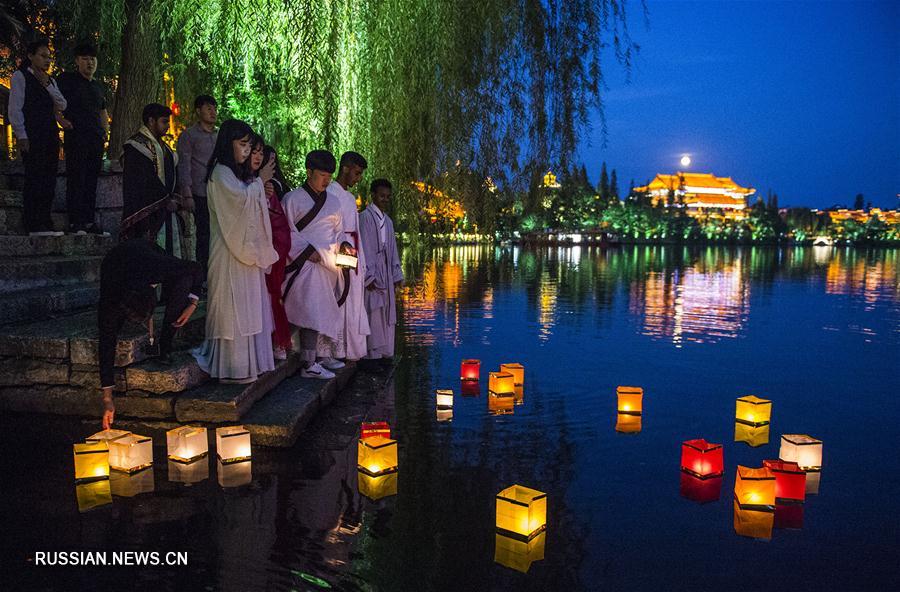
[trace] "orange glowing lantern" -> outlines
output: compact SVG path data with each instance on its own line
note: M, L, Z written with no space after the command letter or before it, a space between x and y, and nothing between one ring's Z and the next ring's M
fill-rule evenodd
M741 397L736 400L736 410L735 421L750 426L757 427L769 424L771 419L772 401L757 397L752 395Z
M640 432L642 428L642 415L633 415L621 413L618 413L615 428L616 432L628 434L635 434Z
M734 516L733 522L735 531L738 535L752 538L768 540L771 539L775 515L774 511L761 511L742 508L736 499L733 504Z
M358 440L358 470L365 472L370 475L377 476L389 472L397 470L398 466L398 449L396 441L382 436L374 436Z
M642 415L642 406L643 390L641 387L619 386L617 389L617 410L619 414Z
M467 359L462 361L461 366L461 381L478 381L480 378L480 360L474 359Z
M391 438L391 430L389 424L383 421L378 422L362 422L360 430L360 438L365 439L370 437L379 436L385 438Z
M724 473L723 458L723 448L721 444L712 444L701 438L683 442L681 450L681 469L703 479L711 477L720 476Z
M806 474L795 462L776 460L764 460L764 465L774 474L776 482L776 500L781 501L803 502L805 500L806 484Z
M735 421L735 442L743 442L752 447L757 447L768 443L770 435L770 425L766 425L755 427Z
M527 573L533 562L544 559L546 540L546 532L542 532L529 541L525 541L495 533L495 551L494 562L522 573Z
M73 449L75 473L75 480L78 482L84 482L109 478L109 450L107 441L100 441L98 442L91 442L74 444Z
M823 445L822 441L805 434L787 434L782 435L779 455L780 460L796 462L804 471L816 471L821 470L822 464L822 453Z
M515 390L514 375L504 372L489 372L489 384L488 389L490 393L499 394L514 394Z
M736 501L740 504L742 509L769 510L774 509L775 499L775 477L767 467L753 468L738 465L734 491Z
M503 490L496 495L496 529L501 535L522 540L529 541L546 529L547 497L545 493L519 485L513 485Z
M723 477L712 477L705 479L699 478L688 472L681 472L680 477L680 495L692 501L702 504L718 500L720 495Z
M508 373L512 375L514 380L514 384L518 386L524 384L524 366L518 363L506 363L500 365L500 372Z
M358 492L371 500L376 501L385 497L396 495L398 490L398 470L389 471L376 476L367 474L365 471L358 470Z

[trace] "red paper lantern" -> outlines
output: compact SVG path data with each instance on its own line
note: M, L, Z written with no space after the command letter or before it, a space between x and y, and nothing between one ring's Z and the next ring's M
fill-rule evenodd
M774 527L777 529L793 529L797 530L802 529L803 525L804 506L800 504L776 504L774 515Z
M480 378L480 360L474 359L467 359L462 361L461 366L461 381L478 381Z
M379 436L386 438L391 438L391 430L389 424L386 422L380 421L382 422L364 422L361 424L360 435L360 439L365 439L370 437Z
M702 479L686 472L680 472L680 495L687 499L701 504L716 501L720 498L720 492L722 487L723 477L711 477L706 479Z
M802 502L805 501L806 486L806 474L795 462L776 460L765 460L764 465L775 475L776 485L776 499L782 501Z
M723 475L724 471L723 456L723 448L721 444L708 443L704 438L682 442L681 465L682 470L702 479Z

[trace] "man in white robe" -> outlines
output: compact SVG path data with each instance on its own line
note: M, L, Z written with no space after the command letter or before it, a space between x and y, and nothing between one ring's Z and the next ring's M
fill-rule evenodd
M342 270L338 277L337 292L342 295L346 292L343 303L339 302L341 311L337 339L333 340L319 334L318 354L324 367L333 370L345 366L338 358L344 358L353 361L363 358L367 352L366 337L369 333L368 320L363 301L365 270L365 257L360 248L358 211L355 197L349 190L357 184L367 166L367 162L363 156L355 152L345 152L341 157L337 178L327 187L327 192L340 203L343 232L342 241L348 243L357 252L357 269Z
M370 187L371 203L360 215L360 229L362 249L366 258L365 293L364 299L370 327L370 334L367 338L367 359L391 359L394 354L395 326L397 318L396 305L396 291L403 279L393 223L390 217L385 213L389 206L392 193L392 185L386 179L375 179Z
M337 340L340 326L340 312L335 291L339 271L335 260L343 235L340 202L333 196L329 196L326 190L336 166L335 158L331 153L323 150L309 152L306 158L307 179L303 185L285 195L281 204L291 225L291 244L282 292L288 321L299 328L300 356L303 366L301 373L303 377L324 379L333 378L334 374L316 361L318 335Z

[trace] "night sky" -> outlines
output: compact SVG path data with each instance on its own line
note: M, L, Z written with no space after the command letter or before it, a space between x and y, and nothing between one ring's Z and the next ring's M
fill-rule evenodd
M900 176L900 2L685 2L648 0L649 27L645 25L639 1L629 2L631 36L641 47L628 83L623 69L610 59L606 67L608 90L604 97L608 129L605 149L598 116L593 118L592 130L579 153L594 183L598 180L601 160L617 170L621 192L625 192L632 177L638 186L658 173L674 173L682 154L690 154L694 162L688 170L730 177L764 195L770 189L779 195L779 204L824 207L842 203L851 207L858 192L878 208L899 206Z

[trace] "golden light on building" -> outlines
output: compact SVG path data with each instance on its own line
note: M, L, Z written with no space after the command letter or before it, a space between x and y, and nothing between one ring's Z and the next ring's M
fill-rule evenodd
M513 375L506 372L489 372L489 385L488 389L490 393L498 394L515 393L515 384Z
M786 434L781 436L781 442L779 456L779 460L795 462L805 471L816 471L821 470L822 464L822 455L823 445L822 441L805 434Z
M541 532L530 540L525 541L495 533L495 549L494 562L522 573L527 573L533 562L544 559L546 540L546 532Z
M371 475L362 470L358 470L358 490L360 494L374 501L390 496L396 495L398 490L398 481L399 471L395 470L377 475Z
M654 206L675 207L684 207L688 214L694 216L701 215L708 210L726 211L743 217L747 198L755 193L755 188L739 186L731 177L718 177L710 173L696 173L678 172L674 174L658 174L647 186L635 187L634 192L648 194Z
M453 407L454 399L454 394L452 389L436 389L436 405L438 409L450 409Z
M540 491L516 484L504 489L496 495L496 529L498 533L505 536L527 541L532 539L546 529L547 507L547 495Z
M252 461L248 460L244 462L223 463L221 459L217 459L217 474L218 484L224 488L229 488L238 487L250 484L252 480Z
M514 384L518 386L524 384L524 366L518 363L505 363L500 365L500 372L511 374L513 376Z
M766 540L771 539L775 516L775 511L759 511L741 508L736 499L733 503L733 524L736 534L747 537Z
M756 427L752 426L736 421L734 425L734 438L735 442L742 442L747 444L752 447L757 447L763 445L768 444L770 436L770 425L764 425Z
M168 458L178 462L189 463L206 456L208 452L208 436L206 427L190 426L182 426L167 431L167 450Z
M152 438L145 436L139 436L132 433L108 442L109 455L109 465L111 469L127 473L134 473L150 467L153 461Z
M252 453L250 432L240 425L235 426L228 426L216 428L216 449L218 458L225 464L244 462L250 460Z
M642 415L642 408L643 390L641 387L627 386L619 386L617 389L617 410L619 414Z
M153 492L155 489L154 470L145 470L134 473L130 473L115 471L111 473L109 481L112 494L119 497L133 497L140 494Z
M633 434L639 433L642 428L642 415L636 415L617 413L617 420L615 426L615 431L620 433Z
M112 496L110 482L107 478L103 480L76 484L76 497L78 508L81 513L87 512L98 507L104 506L112 503Z
M776 483L774 474L767 467L753 468L738 465L735 483L734 492L736 501L744 509L750 509L765 510L774 508L775 502Z
M376 436L358 440L358 469L374 476L396 470L398 466L398 450L397 441L379 436Z
M105 479L109 478L109 450L107 441L79 443L73 444L73 449L75 476L75 481L85 481Z
M770 423L772 408L772 401L760 398L753 395L749 395L741 397L736 400L736 410L735 421L741 423L755 427L766 425Z
M187 463L176 461L170 459L167 464L168 470L168 480L172 482L190 484L201 482L209 477L209 459L205 457L201 457L200 459Z

